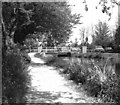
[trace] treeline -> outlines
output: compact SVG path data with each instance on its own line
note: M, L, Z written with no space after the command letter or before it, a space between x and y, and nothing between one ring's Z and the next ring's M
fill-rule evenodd
M54 42L56 41L59 43L61 43L67 40L68 40L69 36L70 35L72 26L76 24L79 24L79 21L80 15L72 15L70 10L69 7L66 2L15 2L2 2L2 15L1 19L2 25L2 88L3 92L2 97L2 102L11 104L16 103L25 103L26 99L25 94L27 93L29 82L30 84L30 78L28 74L27 68L30 62L30 58L24 50L22 50L23 46L25 43L26 39L31 38L35 40L37 37L40 41L44 37L47 42L48 47L49 46L53 46Z

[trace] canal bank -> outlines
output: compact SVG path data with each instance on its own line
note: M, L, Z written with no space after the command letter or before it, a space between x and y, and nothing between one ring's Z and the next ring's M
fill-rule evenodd
M27 97L27 103L96 103L100 102L100 100L96 100L95 98L88 96L82 87L81 88L72 81L71 81L67 79L62 75L59 74L59 70L52 66L45 65L45 63L42 59L34 57L35 53L29 53L29 55L31 58L32 64L34 63L34 65L31 65L29 68L30 73L28 74L31 75L31 85L29 89L28 93L26 97Z
M51 66L50 65L58 68L62 68L62 70L60 70L60 72L66 75L67 75L69 80L73 80L76 84L82 83L83 85L90 95L97 97L101 97L104 101L105 102L118 102L119 100L120 95L119 94L119 78L115 77L117 76L117 74L116 70L118 70L119 71L120 70L119 66L118 57L117 59L118 55L117 54L112 56L107 54L108 56L110 56L103 59L99 58L95 58L77 57L69 57L65 56L57 57L53 56L45 58L45 60L49 66ZM116 65L118 62L117 69L116 68Z

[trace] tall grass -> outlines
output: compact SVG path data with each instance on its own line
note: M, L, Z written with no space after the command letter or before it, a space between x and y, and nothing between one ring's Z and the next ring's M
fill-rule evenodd
M93 96L103 98L101 99L105 102L119 102L120 98L120 92L119 94L120 86L119 80L120 80L115 73L114 67L113 69L109 64L106 64L110 61L109 60L105 60L107 61L99 63L98 64L91 61L89 63L85 63L85 62L81 64L78 63L77 62L75 68L73 65L75 65L74 63L70 66L73 66L68 68L70 68L69 70L73 71L77 71L77 73L76 74L79 81L78 82L81 80L83 80L82 83L83 83L85 88L88 92L89 94ZM80 68L76 68L77 66L79 67L80 65ZM72 75L74 74L69 74Z
M96 61L92 59L87 60L81 59L81 61L73 60L68 60L67 62L61 58L54 57L50 57L52 58L46 60L48 64L52 64L57 67L60 67L64 69L62 72L62 73L67 74L69 74L69 79L70 79L77 83L81 83L86 91L87 91L89 95L99 98L100 98L104 101L102 102L120 102L120 78L116 75L114 66L113 65L110 61L112 60L110 59L105 59L101 61L100 59L97 61Z

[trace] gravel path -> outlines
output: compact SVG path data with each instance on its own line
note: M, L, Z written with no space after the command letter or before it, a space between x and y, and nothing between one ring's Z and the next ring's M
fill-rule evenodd
M59 74L57 70L53 67L45 65L43 60L39 59L40 58L35 58L34 55L36 53L29 53L29 57L30 56L32 61L32 65L30 66L29 67L30 72L29 73L31 76L31 85L29 89L29 91L27 95L27 103L58 103L56 102L65 103L95 103L96 101L92 97L88 97L85 92L81 89L78 89L78 86L74 83L72 81L68 80L63 76Z

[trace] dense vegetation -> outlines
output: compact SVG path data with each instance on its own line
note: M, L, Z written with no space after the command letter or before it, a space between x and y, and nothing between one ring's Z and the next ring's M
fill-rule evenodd
M66 2L27 2L29 3L21 2L13 2L15 3L9 2L6 2L2 3L2 13L3 21L2 21L4 36L5 39L9 37L12 40L16 43L20 43L22 44L25 40L28 34L34 37L35 33L36 34L38 35L35 37L40 37L40 41L43 36L48 43L48 45L52 45L56 40L59 43L65 42L69 37L72 31L71 32L71 27L72 29L73 25L81 23L79 21L80 15L72 15L70 10L69 7ZM44 34L45 33L47 34Z
M3 103L25 103L26 100L25 95L27 92L28 86L30 82L29 79L27 68L27 64L30 63L30 59L26 53L22 53L18 51L18 48L17 51L13 50L8 52L7 53L2 55L2 99Z
M24 44L25 40L29 47L33 42L34 42L36 38L43 39L47 42L47 46L53 46L56 41L59 44L64 42L68 40L70 36L72 27L77 24L81 24L79 21L81 16L79 15L72 15L68 5L64 2L58 3L47 3L41 2L37 3L13 2L15 3L9 2L5 2L3 3L2 4L2 15L1 19L2 25L2 34L3 38L2 43L2 79L3 85L2 83L3 95L2 94L3 102L8 103L25 103L25 93L27 93L29 78L26 65L30 63L30 59L26 53L21 51L23 46L20 45ZM71 62L73 63L67 63L61 59L59 58L53 57L55 58L46 58L47 64L54 63L55 66L59 67L64 69L63 73L67 73L69 74L69 78L73 80L77 83L81 83L86 87L87 87L88 92L92 95L97 97L101 97L105 102L119 102L120 98L119 93L120 87L119 78L117 78L116 74L112 74L110 70L106 69L105 70L103 64L100 69L90 62L90 63L86 64L85 62L81 64L82 63L76 62L78 63ZM116 29L115 42L116 47L118 50L119 44L120 44L118 39L119 39L120 34L119 33L120 27L118 27L117 31ZM87 7L86 5L86 10L88 10ZM105 72L102 71L104 68ZM101 74L102 76L104 78L101 78ZM104 36L107 33L105 32ZM105 5L104 8L105 10ZM98 34L101 35L103 34Z
M43 58L46 62L46 64L56 66L54 67L60 68L60 73L66 74L68 75L68 79L72 80L78 84L82 84L81 86L85 87L84 88L88 93L90 95L94 97L102 99L103 102L112 102L116 103L120 102L120 79L117 75L114 68L111 66L110 65L111 63L109 62L113 60L111 59L103 60L98 59L98 61L95 61L91 59L84 59L84 58L78 61L76 60L70 60L74 58L68 58L70 59L66 61L62 59L64 58L59 58L54 56L51 56L47 57L43 57ZM36 57L39 57L38 53L37 55L36 53Z
M79 24L79 21L80 15L72 15L70 10L69 7L66 2L2 2L2 15L1 19L2 27L2 77L3 86L2 84L3 94L2 96L3 100L1 100L5 103L25 103L25 95L27 92L29 82L29 78L27 70L27 67L30 62L30 58L24 50L23 44L25 44L29 46L27 47L31 47L37 37L40 41L41 40L45 38L45 41L47 41L48 46L53 46L54 42L56 41L59 43L65 42L69 38L71 31L72 26L76 24Z
M120 26L116 29L115 40L115 44L114 44L116 52L119 53L120 53Z
M112 37L109 27L106 22L99 22L95 27L95 35L93 37L93 42L95 45L102 46L104 48L108 47L112 39Z

